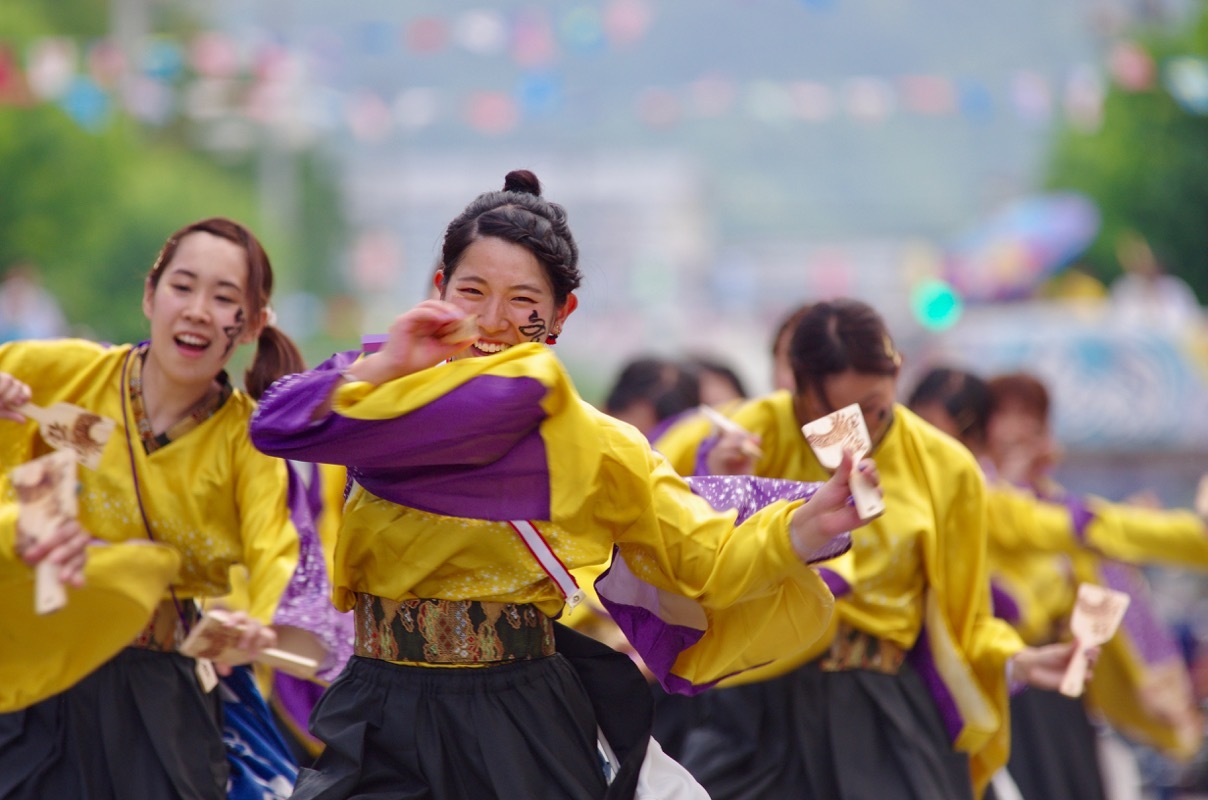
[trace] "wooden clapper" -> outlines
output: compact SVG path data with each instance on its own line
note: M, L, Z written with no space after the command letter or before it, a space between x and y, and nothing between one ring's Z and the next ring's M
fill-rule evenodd
M19 506L20 531L35 542L51 535L63 521L77 517L77 463L93 470L98 467L105 446L116 426L115 421L69 403L57 403L45 408L27 402L15 410L36 421L43 439L56 451L31 461L12 470L11 477ZM35 569L35 610L41 615L65 606L67 599L65 590L58 578L56 566L44 561Z

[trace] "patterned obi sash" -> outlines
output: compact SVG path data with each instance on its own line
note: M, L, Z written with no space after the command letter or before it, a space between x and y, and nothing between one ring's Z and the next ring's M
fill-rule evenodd
M820 670L827 672L835 672L851 670L867 670L893 675L898 673L907 653L902 647L890 641L879 638L841 622L837 632L831 643L829 650L818 662Z
M354 651L356 655L389 661L437 664L495 664L546 657L555 653L552 621L533 605L461 600L423 599L397 601L358 592L354 609L355 638Z
M161 652L175 652L186 636L187 632L200 618L200 612L196 603L190 600L182 601L179 613L173 600L164 600L157 606L148 623L129 646Z

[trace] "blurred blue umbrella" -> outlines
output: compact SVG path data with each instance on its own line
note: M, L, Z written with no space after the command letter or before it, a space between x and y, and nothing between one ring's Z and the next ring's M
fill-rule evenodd
M1073 193L1055 193L1028 197L1010 204L955 240L946 253L944 277L964 299L974 302L1016 299L1030 295L1040 283L1081 254L1094 238L1099 229L1100 215L1095 205L1084 196Z

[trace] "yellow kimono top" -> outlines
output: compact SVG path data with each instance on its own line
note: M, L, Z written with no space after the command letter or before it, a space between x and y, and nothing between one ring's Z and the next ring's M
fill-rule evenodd
M1150 604L1148 584L1139 569L1106 559L1086 551L1073 559L1076 581L1092 583L1127 592L1132 598L1119 630L1102 648L1093 677L1087 686L1086 697L1090 707L1099 711L1113 727L1132 740L1144 743L1179 761L1189 761L1199 752L1205 735L1203 721L1197 710L1190 674L1181 652L1156 611Z
M992 615L986 559L987 508L982 473L969 451L898 404L892 426L872 456L876 460L887 510L881 517L852 532L852 548L849 554L820 566L836 573L830 578L836 595L836 617L858 629L916 651L914 661L922 673L933 669L938 681L928 680L955 747L970 753L972 774L979 796L995 770L1006 763L1009 741L1005 662L1023 646L1018 634ZM734 421L761 438L762 458L755 464L755 475L805 481L824 480L830 474L815 458L799 428L789 391L781 391L751 401L730 415ZM688 459L682 449L694 446L668 435L654 444L677 464ZM798 663L821 655L830 642L823 638ZM768 678L785 671L782 666L741 677Z
M1120 631L1103 647L1085 697L1123 734L1161 750L1173 759L1187 760L1197 752L1203 737L1202 725L1192 713L1192 689L1185 663L1148 602L1148 586L1131 563L1162 562L1178 566L1204 567L1206 535L1203 520L1190 511L1146 509L1068 495L1063 503L998 483L991 490L990 562L1001 616L1009 620L1030 644L1042 644L1064 638L1079 582L1088 582L1128 592L1132 599Z
M1089 549L1109 558L1130 563L1159 563L1180 568L1208 569L1208 524L1193 511L1180 509L1152 509L1112 502L1096 497L1068 496L1065 502L1037 497L1029 492L997 481L991 483L988 495L992 520L1002 523L992 525L991 538L999 550L1073 553Z
M1004 549L994 541L994 531L1001 523L996 521L991 526L991 539L988 552L996 615L1012 624L1027 645L1038 646L1059 641L1075 598L1075 589L1072 563L1067 556L1048 552Z
M34 611L35 573L22 562L8 557L0 560L0 703L0 714L20 710L65 690L118 653L141 632L179 568L179 555L169 547L144 541L90 546L85 571L85 585L81 588L68 587L68 604L51 614L39 615Z
M681 613L674 622L696 630L690 645L678 651L665 681L681 692L775 659L793 656L822 633L830 617L833 599L820 577L794 555L787 524L800 501L775 501L736 526L735 512L718 513L692 491L636 429L597 411L579 397L557 359L541 344L521 344L496 355L448 362L377 386L361 382L341 383L340 370L355 360L357 353L338 354L314 371L282 380L267 392L252 424L252 438L263 451L286 458L347 465L354 484L345 508L335 554L334 599L338 609L352 609L357 592L393 599L440 598L535 604L550 617L560 614L565 598L508 522L532 521L559 560L570 570L606 563L615 548L627 567ZM314 422L310 417L334 388L332 411Z
M286 465L255 450L246 433L254 402L245 394L235 389L218 410L180 438L147 453L135 428L129 395L121 380L133 346L108 347L82 340L11 342L0 346L0 371L12 374L30 386L34 403L44 406L59 402L71 403L118 422L103 451L98 470L79 469L79 518L81 526L97 539L111 543L148 540L139 505L140 496L155 542L172 547L180 556L180 571L173 585L178 599L214 597L228 593L230 567L237 562L246 566L250 581L249 614L270 625L299 559L299 535L292 522L287 501ZM8 474L12 467L50 451L32 420L21 425L0 420L5 435L0 436L0 561L13 558L17 505Z

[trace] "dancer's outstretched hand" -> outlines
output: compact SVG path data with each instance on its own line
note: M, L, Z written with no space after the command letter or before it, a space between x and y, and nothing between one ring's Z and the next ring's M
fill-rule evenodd
M794 548L799 558L807 562L836 536L859 527L870 521L859 516L851 496L850 477L853 467L851 454L845 451L842 459L832 476L812 497L795 512L792 518L790 532ZM855 466L874 488L880 489L880 478L874 462L866 457Z
M1072 658L1085 657L1087 661L1086 682L1092 677L1095 662L1101 649L1097 647L1084 650L1080 656L1075 641L1071 641L1046 645L1038 647L1026 647L1012 658L1009 673L1012 679L1041 689L1056 690L1060 687L1064 676Z

